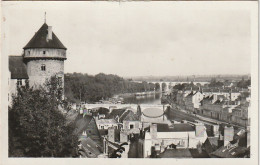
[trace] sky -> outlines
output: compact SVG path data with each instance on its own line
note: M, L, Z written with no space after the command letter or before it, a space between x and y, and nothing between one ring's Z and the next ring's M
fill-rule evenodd
M44 22L44 12L47 13L46 19L48 25L53 27L53 31L67 48L67 59L65 62L65 73L79 72L93 75L98 73L115 74L125 77L134 76L165 76L188 75L236 74L250 74L251 38L251 32L250 11L237 2L231 7L224 6L220 4L226 2L220 2L214 6L209 4L197 5L193 3L163 2L69 2L33 2L33 7L31 2L5 2L3 7L4 25L4 47L8 55L20 55L24 47L29 41Z

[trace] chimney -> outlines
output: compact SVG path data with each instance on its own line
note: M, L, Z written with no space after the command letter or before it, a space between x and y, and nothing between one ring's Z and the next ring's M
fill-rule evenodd
M203 137L205 135L206 131L205 127L203 123L196 123L195 126L195 133L196 137Z
M214 125L210 126L212 127L212 132L214 137L219 137L219 125Z
M233 141L234 133L234 129L232 125L231 127L225 126L224 131L224 146L227 146L230 141Z
M152 124L151 123L150 128L151 139L156 139L157 137L157 124Z
M52 26L48 26L48 32L47 37L47 41L50 40L52 40Z
M120 134L120 143L128 142L128 136L126 131L122 131L121 129Z
M164 121L165 109L164 103L163 105L163 121Z
M108 143L106 138L104 136L103 143L103 154L106 154L104 155L108 154Z
M108 140L111 142L115 142L115 128L114 127L110 127L109 129L108 127Z

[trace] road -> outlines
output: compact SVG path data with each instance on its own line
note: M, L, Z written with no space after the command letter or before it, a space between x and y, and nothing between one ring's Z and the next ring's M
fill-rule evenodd
M245 129L245 127L239 125L233 124L226 122L218 120L203 116L197 114L193 114L186 110L182 109L178 109L177 111L180 111L192 117L192 115L195 119L193 120L197 120L200 121L204 123L211 124L211 125L214 124L219 124L230 125L236 127L240 129Z

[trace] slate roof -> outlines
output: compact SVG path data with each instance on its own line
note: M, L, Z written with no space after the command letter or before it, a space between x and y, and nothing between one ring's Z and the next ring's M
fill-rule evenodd
M27 44L24 48L24 49L33 48L46 48L63 49L67 49L61 42L56 35L52 32L52 40L47 41L48 27L48 26L45 22L41 27L35 34L33 37Z
M133 113L132 111L128 111L127 115L123 118L122 116L123 121L124 120L131 121L139 121L139 119L138 115Z
M118 115L119 119L119 123L120 121L121 123L125 120L132 121L136 121L138 120L138 116L136 114L135 115L133 111L125 109L113 109L111 113L105 118L110 119L115 119Z
M208 137L205 142L204 142L202 146L205 151L209 154L216 150L218 146L218 137Z
M85 153L86 157L90 157L95 158L102 153L101 152L98 148L99 148L97 143L90 138L88 137L86 138L80 139L82 146L88 151L85 151Z
M120 117L126 110L127 109L113 109L111 113L105 118L110 119L114 118L115 120L116 116L119 116Z
M195 95L195 94L199 92L197 91L193 91L186 96L187 97L191 97Z
M76 119L76 128L75 132L77 135L81 135L83 131L86 131L88 137L89 137L97 143L102 147L102 142L101 137L96 124L95 120L92 116L86 115L84 116L79 114Z
M9 70L11 73L11 79L27 79L29 78L27 72L26 65L23 61L23 57L21 56L9 56Z
M209 155L205 152L202 151L201 153L196 149L166 149L164 152L158 155L159 158L209 158Z
M203 88L202 91L205 92L211 92L211 89L207 88Z
M208 96L203 99L205 101L206 100L210 101L213 100L213 94L212 96Z
M166 150L162 153L157 156L160 158L192 158L192 156L189 150L190 149L168 149Z
M169 125L167 124L157 124L157 132L188 132L193 131L196 129L191 125L186 123L182 123L180 124L173 124L173 125L169 127Z
M97 122L95 123L100 124L117 124L117 122L113 119L100 119L95 121Z
M220 89L220 92L225 93L230 93L230 90L228 89Z
M212 153L212 155L217 156L215 157L226 158L232 158L243 157L248 154L248 151L250 151L250 148L243 147L237 146L232 147L228 148L223 146L221 147L217 150Z
M110 141L107 140L107 143L111 144L109 145L108 146L108 153L111 154L116 150L115 148L119 149L120 147L120 145L116 143L114 143ZM115 147L111 147L111 145L113 146Z

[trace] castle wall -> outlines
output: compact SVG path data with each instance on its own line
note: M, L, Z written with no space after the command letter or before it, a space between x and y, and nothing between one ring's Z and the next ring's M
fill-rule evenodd
M30 60L27 64L27 71L29 78L29 85L32 86L36 86L43 85L46 81L46 79L50 79L52 76L57 75L57 76L62 78L62 88L64 85L64 61L62 60L53 60L47 59L45 60ZM45 65L45 71L41 70L42 65Z

